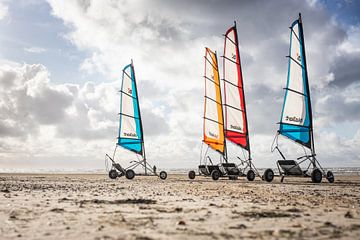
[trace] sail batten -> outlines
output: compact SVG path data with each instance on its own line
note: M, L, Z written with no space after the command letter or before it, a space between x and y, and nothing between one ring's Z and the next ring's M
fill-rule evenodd
M143 137L141 119L136 86L135 74L133 64L129 64L123 69L122 74L122 83L120 93L120 111L118 143L117 144L122 147L129 150L142 155L143 153Z
M284 101L281 116L279 133L288 138L308 148L312 148L312 119L310 99L310 94L305 57L305 50L302 24L299 18L293 22L290 28L290 43L288 61L288 67L287 84L286 82Z
M225 138L247 150L249 150L249 145L247 120L244 91L240 57L238 40L236 26L232 26L225 34L223 61L224 74L223 72L224 95L225 127Z
M205 55L205 72L204 76L205 82L205 90L204 117L204 124L203 129L204 133L204 137L203 141L209 146L213 149L225 155L224 122L222 112L222 101L221 96L220 83L216 53L212 52L210 49L206 48Z

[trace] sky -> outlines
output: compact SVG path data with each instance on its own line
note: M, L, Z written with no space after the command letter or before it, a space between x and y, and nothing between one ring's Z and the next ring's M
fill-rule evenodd
M360 2L348 0L315 0L299 1L291 0L259 1L214 0L210 1L140 0L84 0L72 1L38 0L20 1L0 0L0 169L10 171L45 169L61 170L82 169L104 169L104 155L113 152L118 132L119 93L122 68L134 60L144 131L147 160L159 168L195 168L199 162L202 145L202 127L204 84L203 76L205 47L209 47L221 56L223 51L223 34L236 20L238 30L250 134L250 141L254 163L258 167L275 167L279 155L270 151L273 138L278 128L287 74L287 61L285 57L289 49L289 27L301 11L303 20L309 79L312 97L316 154L323 167L360 167ZM304 149L284 138L279 138L280 147L288 158L296 158ZM137 157L120 148L116 159L123 162ZM229 145L229 157L242 156L242 152L238 147ZM219 59L221 71L223 62Z

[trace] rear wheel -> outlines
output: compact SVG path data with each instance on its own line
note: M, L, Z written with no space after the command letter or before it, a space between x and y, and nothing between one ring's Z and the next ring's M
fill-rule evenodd
M317 169L314 169L311 175L312 182L316 183L320 183L322 180L322 173L319 169L315 168Z
M127 169L125 174L126 178L130 180L134 178L135 177L135 173L134 170L130 169Z
M191 179L195 179L196 174L195 171L191 170L192 171L189 171L188 175L189 179L193 180Z
M220 177L220 172L218 170L214 170L213 172L212 170L211 176L214 181L218 180Z
M251 168L247 173L247 177L248 181L254 181L255 177L255 173Z
M272 181L274 177L274 173L272 169L266 169L264 173L263 177L266 182L272 182Z
M109 175L110 179L116 179L118 176L118 174L116 170L114 169L113 169L109 171Z
M334 174L330 171L327 172L327 177L326 177L329 183L333 183L334 181Z
M161 171L159 174L160 179L165 180L167 177L167 173L165 171Z

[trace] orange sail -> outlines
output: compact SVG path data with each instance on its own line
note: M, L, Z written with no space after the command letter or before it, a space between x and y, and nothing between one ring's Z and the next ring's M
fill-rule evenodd
M205 81L205 93L204 116L204 124L203 128L204 132L204 139L203 141L213 149L223 154L225 149L224 126L222 106L222 102L220 86L220 82L218 68L218 63L216 53L212 52L210 49L206 48L205 57L205 73L204 77Z

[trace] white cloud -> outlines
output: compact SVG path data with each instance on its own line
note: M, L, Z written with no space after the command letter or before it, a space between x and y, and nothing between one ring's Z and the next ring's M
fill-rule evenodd
M37 47L32 47L28 48L24 48L24 51L31 53L43 53L47 51L45 48Z
M8 6L4 3L6 2L0 1L0 21L7 17L9 13L8 8Z

